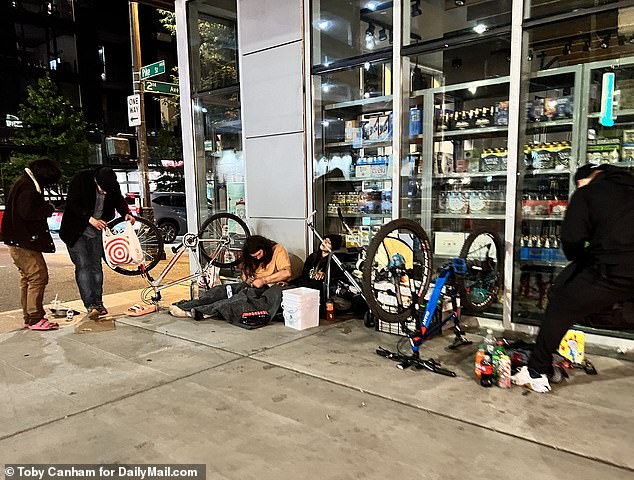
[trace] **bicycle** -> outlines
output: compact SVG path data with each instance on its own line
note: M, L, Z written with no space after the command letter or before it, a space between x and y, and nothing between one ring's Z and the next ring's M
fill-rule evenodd
M403 369L414 367L453 377L456 373L442 367L435 359L421 359L420 354L421 345L439 331L449 322L453 322L454 341L448 348L455 349L462 345L471 344L460 324L460 302L468 310L474 313L483 311L494 301L500 288L502 248L495 234L482 230L476 231L467 238L458 257L441 266L432 290L428 293L432 272L432 253L430 241L425 231L417 222L407 219L397 219L387 224L379 231L370 244L363 270L363 291L369 307L377 319L390 323L399 323L410 344L411 354L401 352L400 342L395 353L378 346L376 354L398 362L397 367ZM438 307L443 304L443 297L450 299L451 312L443 319ZM412 316L415 320L415 329L408 328L407 322Z
M135 216L134 228L141 245L145 261L139 265L118 265L112 270L125 275L142 275L150 285L141 292L142 300L148 304L157 304L161 299L161 291L176 285L197 280L208 288L211 286L209 278L213 278L213 268L233 268L240 262L242 248L250 233L248 226L240 217L229 213L217 213L206 219L197 233L186 233L179 245L172 247L173 257L154 280L150 272L159 262L163 253L163 239L161 230L151 222L142 217ZM194 265L193 274L165 283L163 282L170 271L183 255L188 250ZM125 227L126 219L121 217L111 221L108 226L113 233L120 233ZM198 247L207 264L201 264L198 253Z

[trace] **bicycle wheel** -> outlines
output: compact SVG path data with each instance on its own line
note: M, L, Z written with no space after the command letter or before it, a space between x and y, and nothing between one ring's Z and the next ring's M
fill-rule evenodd
M460 257L465 260L467 271L465 275L456 275L456 282L461 296L462 304L467 310L476 313L481 312L487 308L496 298L500 288L502 259L502 247L501 243L495 234L485 230L478 230L469 235L460 252Z
M229 213L219 213L211 216L203 223L198 233L200 249L206 260L212 263L212 265L222 268L228 268L236 265L240 262L242 249L246 240L250 236L250 232L245 222L237 216Z
M113 268L113 270L121 274L132 276L141 274L145 271L149 271L157 265L163 256L163 239L161 231L153 223L142 217L134 216L135 220L133 227L141 245L144 256L143 269L138 265L120 265ZM126 221L124 217L118 217L108 223L108 226L113 233L121 233L125 229Z
M430 243L426 233L418 222L407 219L397 219L383 226L370 243L363 267L363 279L362 284L364 295L372 312L378 319L391 323L403 322L412 315L428 289L432 272L432 259Z

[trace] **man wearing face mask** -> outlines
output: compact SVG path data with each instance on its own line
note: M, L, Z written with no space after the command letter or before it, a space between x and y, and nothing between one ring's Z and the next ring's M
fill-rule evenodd
M587 164L579 168L575 175L577 189L572 196L562 225L561 234L562 247L566 256L571 262L554 281L549 294L549 303L528 365L511 378L514 384L526 386L539 393L550 391L548 375L553 373L552 356L568 329L588 315L600 312L619 302L630 299L634 291L634 177L627 170L606 164L600 165Z
M66 205L60 229L60 238L66 243L71 259L75 266L75 276L82 300L91 318L107 314L102 298L103 283L102 258L102 231L115 216L115 211L134 224L134 219L122 194L114 171L108 167L100 167L79 172L71 180L68 192Z

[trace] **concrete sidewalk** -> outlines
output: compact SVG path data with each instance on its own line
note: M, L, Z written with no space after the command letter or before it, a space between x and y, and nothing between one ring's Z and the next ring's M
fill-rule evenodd
M481 388L471 377L475 345L453 353L445 348L452 340L448 336L431 340L425 351L459 373L456 379L421 371L402 371L373 352L378 344L393 349L398 338L366 329L358 319L298 332L277 323L251 332L213 319L201 322L173 318L162 312L138 318L119 317L115 331L78 335L70 328L44 333L16 330L0 334L0 460L4 463L206 463L208 479L338 479L430 478L455 479L522 476L536 479L630 479L634 471L634 414L631 406L634 389L634 363L596 356L591 357L600 374L594 377L575 370L570 381L546 395L537 395L516 387L509 390ZM121 308L130 304L130 297L121 300Z

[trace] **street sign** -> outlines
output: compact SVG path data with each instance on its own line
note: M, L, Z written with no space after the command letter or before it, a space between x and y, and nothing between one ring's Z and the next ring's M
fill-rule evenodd
M140 99L140 94L134 94L127 97L129 126L132 127L141 125Z
M165 72L165 62L166 61L162 60L146 66L141 67L140 76L141 80L145 80L145 79L159 75Z
M154 93L168 95L179 95L179 88L178 84L146 80L144 83L144 93Z

